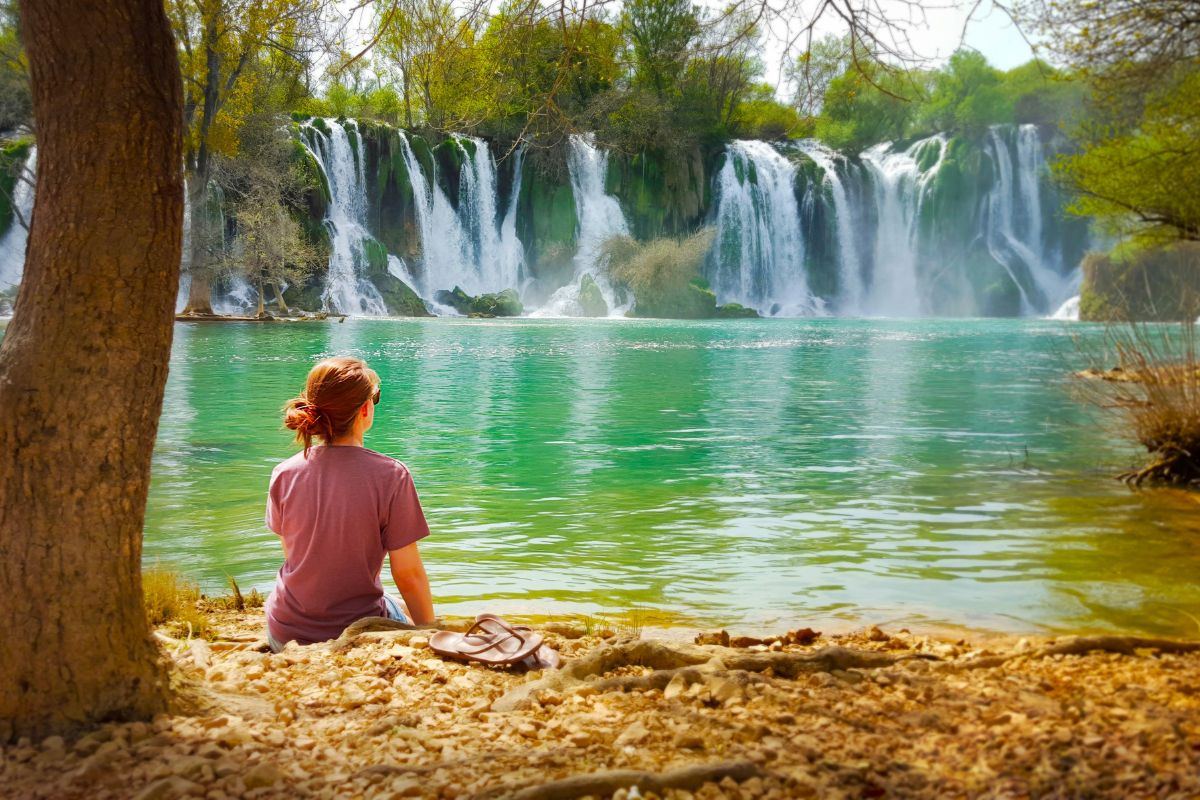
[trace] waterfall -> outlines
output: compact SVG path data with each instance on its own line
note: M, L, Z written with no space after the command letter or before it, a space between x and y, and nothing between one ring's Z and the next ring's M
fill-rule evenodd
M989 149L997 173L987 199L986 242L990 254L1008 273L1020 291L1023 314L1043 313L1070 293L1068 282L1045 263L1044 250L1041 238L1041 209L1038 182L1039 170L1042 165L1041 145L1036 126L1024 125L1018 130L1018 179L1014 184L1014 171L1008 143L1002 138L999 125L989 128Z
M579 301L580 284L586 274L590 276L599 289L611 316L623 316L629 305L619 301L606 275L602 257L602 247L610 238L629 235L629 227L616 197L606 193L605 186L608 168L608 153L595 145L593 136L574 134L569 139L568 169L578 224L576 237L577 243L572 281L554 292L542 308L534 312L531 316L583 316L583 309Z
M26 225L30 225L34 201L37 155L37 147L33 145L15 183L11 200L14 208L14 215L9 229L0 242L0 292L6 292L19 284L23 273L28 230ZM17 218L18 213L24 221L24 226Z
M1026 124L1020 126L1018 132L1018 152L1017 173L1019 177L1019 202L1017 206L1019 229L1029 249L1033 252L1039 263L1045 263L1046 257L1042 233L1042 213L1039 180L1045 166L1041 139L1036 125Z
M521 189L524 158L524 146L520 145L513 154L513 176L506 213L501 223L499 233L497 261L503 281L507 281L502 288L514 288L521 292L525 271L525 248L518 235L516 222L517 210Z
M363 148L365 144L355 124L349 121L344 125L332 119L325 119L329 135L310 125L305 127L311 137L314 153L325 174L331 196L324 222L330 233L331 250L323 299L326 310L347 314L377 316L387 314L386 306L378 290L366 275L368 267L367 243L373 240L366 226L367 203ZM350 144L350 131L346 128L352 128L358 142L358 154Z
M864 294L863 269L857 241L861 235L856 224L853 205L850 200L847 188L838 171L839 162L845 163L845 158L812 140L805 140L799 144L801 150L824 170L826 183L830 186L835 211L839 250L839 292L837 300L838 310L844 314L861 313Z
M822 307L809 290L804 267L804 239L800 222L801 210L795 194L796 167L766 142L739 140L727 145L725 161L717 177L716 236L708 267L711 285L721 303L736 302L765 314L794 316L818 314Z
M1056 320L1078 321L1080 317L1081 296L1074 295L1063 302L1053 314L1048 318Z
M890 143L876 145L862 153L863 162L873 174L878 223L871 281L863 305L863 310L876 316L911 317L922 313L918 274L920 208L929 182L937 172L945 153L946 141L944 136L938 135L918 141L903 151L893 150ZM921 162L929 147L938 147L937 161L922 171Z
M462 156L457 209L439 185L436 174L425 176L406 133L399 131L402 155L409 173L422 248L420 278L413 287L428 303L437 290L459 286L470 295L501 291L507 288L519 288L524 264L524 248L517 235L515 217L516 195L520 189L521 150L516 155L514 193L505 218L500 221L497 214L497 164L485 140L457 134L451 140Z

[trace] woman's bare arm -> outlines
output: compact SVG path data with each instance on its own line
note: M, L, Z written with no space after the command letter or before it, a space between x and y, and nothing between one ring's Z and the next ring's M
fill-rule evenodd
M432 624L435 620L428 578L416 542L388 553L392 577L406 604L415 624Z

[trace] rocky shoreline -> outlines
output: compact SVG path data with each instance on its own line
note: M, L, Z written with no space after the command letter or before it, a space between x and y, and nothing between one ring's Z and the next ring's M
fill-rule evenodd
M561 674L518 673L444 661L429 651L425 632L369 630L323 645L264 652L260 611L209 611L210 640L161 638L183 708L149 722L108 724L75 740L21 741L0 750L0 785L6 798L465 798L717 798L1021 796L1200 797L1200 645L1109 637L976 644L876 629L826 637L807 630L757 641L705 633L691 646L623 636L564 623L537 626L569 662Z

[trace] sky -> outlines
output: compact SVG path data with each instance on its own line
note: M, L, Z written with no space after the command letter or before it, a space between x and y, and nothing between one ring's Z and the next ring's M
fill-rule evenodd
M909 0L877 0L889 18L905 21L914 54L930 61L932 67L945 61L955 50L964 45L979 51L998 69L1007 70L1027 62L1034 56L1031 48L1003 11L983 0L972 16L964 35L964 24L971 7L971 0L919 0L925 9L921 17L913 17ZM337 0L338 8L352 19L349 31L351 43L356 48L369 41L372 15L360 0ZM778 85L783 47L780 40L785 33L777 30L778 36L768 36L763 44L763 58L767 79ZM830 13L817 27L817 37L826 33L841 34L845 30L842 22ZM726 5L726 0L699 0L699 4L718 8ZM856 6L863 5L874 0L849 0ZM805 0L804 5L815 7L819 0ZM349 13L357 7L358 13Z
M1028 62L1033 56L1031 48L1003 11L984 3L968 23L965 44L982 53L995 68L1007 70ZM914 43L922 55L944 60L959 47L968 8L958 7L930 11L927 15L927 27L914 31Z

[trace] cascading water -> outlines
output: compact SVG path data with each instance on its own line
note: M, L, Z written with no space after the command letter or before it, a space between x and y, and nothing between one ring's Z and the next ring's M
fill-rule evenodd
M938 170L945 153L946 139L940 135L918 141L903 151L896 151L887 143L870 148L862 153L863 164L873 173L878 221L871 279L862 307L866 313L882 316L907 317L920 315L923 311L917 273L920 209L927 186ZM920 169L930 147L937 147L937 159L925 169Z
M838 311L843 314L854 314L861 313L864 294L863 267L857 240L861 236L855 216L855 210L839 171L839 166L845 163L845 158L812 140L805 140L799 144L800 149L824 170L826 183L830 186L835 211L839 250L839 292L837 300Z
M34 200L37 157L37 147L31 145L27 159L13 189L12 203L15 211L11 226L0 243L0 292L9 291L20 283L23 272L28 232L26 225L30 224ZM16 218L19 213L20 221Z
M1019 201L1016 208L1018 229L1023 238L1040 263L1045 262L1046 256L1042 233L1042 212L1039 179L1044 169L1044 158L1040 136L1036 125L1027 124L1019 126L1017 139L1018 149L1017 173L1019 180Z
M1069 281L1047 265L1042 242L1040 193L1038 183L1039 170L1043 165L1040 140L1036 126L1023 124L1018 131L1018 179L1014 182L1014 172L1009 146L1002 136L1000 126L989 128L989 149L997 174L987 200L986 241L989 253L1007 272L1020 291L1023 314L1044 313L1055 306L1072 293Z
M497 219L497 194L496 163L486 142L474 137L456 136L453 140L463 156L457 208L451 203L434 175L425 176L406 133L400 131L402 155L409 173L413 193L417 223L421 235L422 251L420 277L414 289L429 302L437 290L458 286L471 295L519 287L524 263L524 248L516 232L515 214L516 196L520 189L520 150L517 155L514 194L504 221Z
M352 128L355 136L359 136L357 126L350 121L344 126L336 120L326 119L329 135L310 125L306 127L312 151L324 172L331 196L325 221L330 233L330 257L323 300L326 310L346 314L377 316L387 314L386 306L377 288L366 276L368 264L366 243L373 239L366 226L367 202L362 138L359 138L359 154L355 153L350 143L348 128Z
M605 184L608 168L608 153L596 146L592 136L575 134L570 137L568 167L578 223L577 234L577 249L574 259L574 275L571 282L557 290L533 316L581 316L584 312L578 296L584 275L590 276L599 289L611 316L624 316L629 304L620 302L605 274L602 252L604 243L615 236L629 236L629 227L616 197L605 193Z
M738 140L727 145L724 165L717 177L716 236L708 267L710 282L719 302L736 302L766 314L795 316L819 313L822 307L810 292L804 268L804 239L801 227L801 210L795 194L796 167L766 142Z

